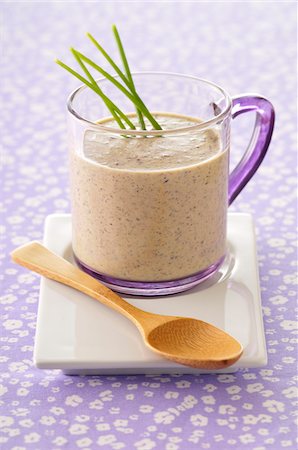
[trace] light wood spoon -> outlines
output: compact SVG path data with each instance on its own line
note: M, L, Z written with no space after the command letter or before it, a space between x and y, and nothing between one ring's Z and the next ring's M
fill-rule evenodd
M162 356L183 365L204 369L221 369L230 366L239 359L243 351L241 344L231 336L213 325L197 319L162 315L147 312L131 305L111 290L61 257L53 253L37 242L31 242L15 250L11 254L13 261L41 275L69 286L82 292L124 315L137 326L147 346L152 350Z

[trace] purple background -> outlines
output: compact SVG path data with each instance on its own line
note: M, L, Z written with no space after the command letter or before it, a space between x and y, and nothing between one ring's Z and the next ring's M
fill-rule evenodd
M295 448L294 410L297 405L296 361L297 324L295 320L296 276L296 172L296 61L295 30L296 4L292 2L96 2L74 3L66 2L1 3L2 36L1 87L1 136L4 149L2 153L3 170L1 188L1 281L3 288L1 314L0 447L6 449L135 449L139 450L162 449L270 449ZM66 377L59 371L43 371L33 368L32 357L39 288L39 277L11 263L8 256L11 249L32 239L42 239L44 218L52 212L68 212L65 98L78 83L52 62L56 56L71 64L68 47L76 46L92 55L93 49L84 36L85 31L91 31L116 58L116 53L110 29L112 23L118 24L132 69L182 72L209 79L225 87L231 95L249 92L259 93L269 98L276 107L277 119L273 142L261 168L230 210L252 213L256 221L263 307L269 358L268 366L259 370L244 370L231 375L165 376ZM233 161L243 151L250 132L251 120L241 117L235 121L232 150Z

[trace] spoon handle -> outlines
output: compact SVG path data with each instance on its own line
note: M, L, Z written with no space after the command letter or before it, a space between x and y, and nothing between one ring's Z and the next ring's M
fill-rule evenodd
M119 312L134 322L140 328L140 322L148 313L135 307L127 302L111 290L89 275L85 273L63 258L50 251L38 242L32 241L14 250L11 254L12 260L18 264L23 266L41 275L54 280L78 290L97 300L103 304Z

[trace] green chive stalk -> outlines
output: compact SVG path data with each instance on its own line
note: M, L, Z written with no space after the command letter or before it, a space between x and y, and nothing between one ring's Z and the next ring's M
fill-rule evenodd
M87 33L88 37L109 63L118 75L124 84L124 86L110 74L92 60L77 50L71 48L72 53L81 68L87 77L86 79L80 74L60 60L56 60L56 63L73 75L99 95L115 120L121 129L126 129L125 123L131 129L137 129L129 118L102 90L86 66L87 64L102 75L113 84L132 102L135 107L141 129L145 131L146 127L144 117L149 121L154 129L161 130L162 128L150 112L138 94L136 89L120 37L117 28L113 25L113 31L124 69L124 74L115 62L91 34Z

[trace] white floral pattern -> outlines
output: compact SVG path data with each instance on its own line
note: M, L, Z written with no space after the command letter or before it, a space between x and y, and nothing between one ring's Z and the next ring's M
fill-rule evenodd
M296 71L295 26L296 6L293 2L1 2L2 31L1 135L4 148L3 158L1 222L2 247L0 277L3 295L1 301L0 447L7 450L108 449L166 450L223 449L279 450L285 448L294 449L296 436L294 410L297 403L296 366L297 326L293 312L297 287L296 264L296 204L295 143ZM42 371L35 368L32 359L40 277L11 263L8 256L13 248L33 239L42 240L43 222L48 213L69 212L65 110L66 95L78 84L52 62L55 56L71 63L66 49L73 45L92 52L83 33L92 31L115 56L109 25L116 22L125 42L130 62L134 70L155 70L188 73L215 81L232 94L258 92L270 99L276 108L277 120L272 145L260 170L232 206L233 210L252 213L256 221L261 285L269 360L268 367L258 370L245 370L226 375L66 377L59 371ZM240 117L233 126L232 164L238 158L250 133L248 118Z

